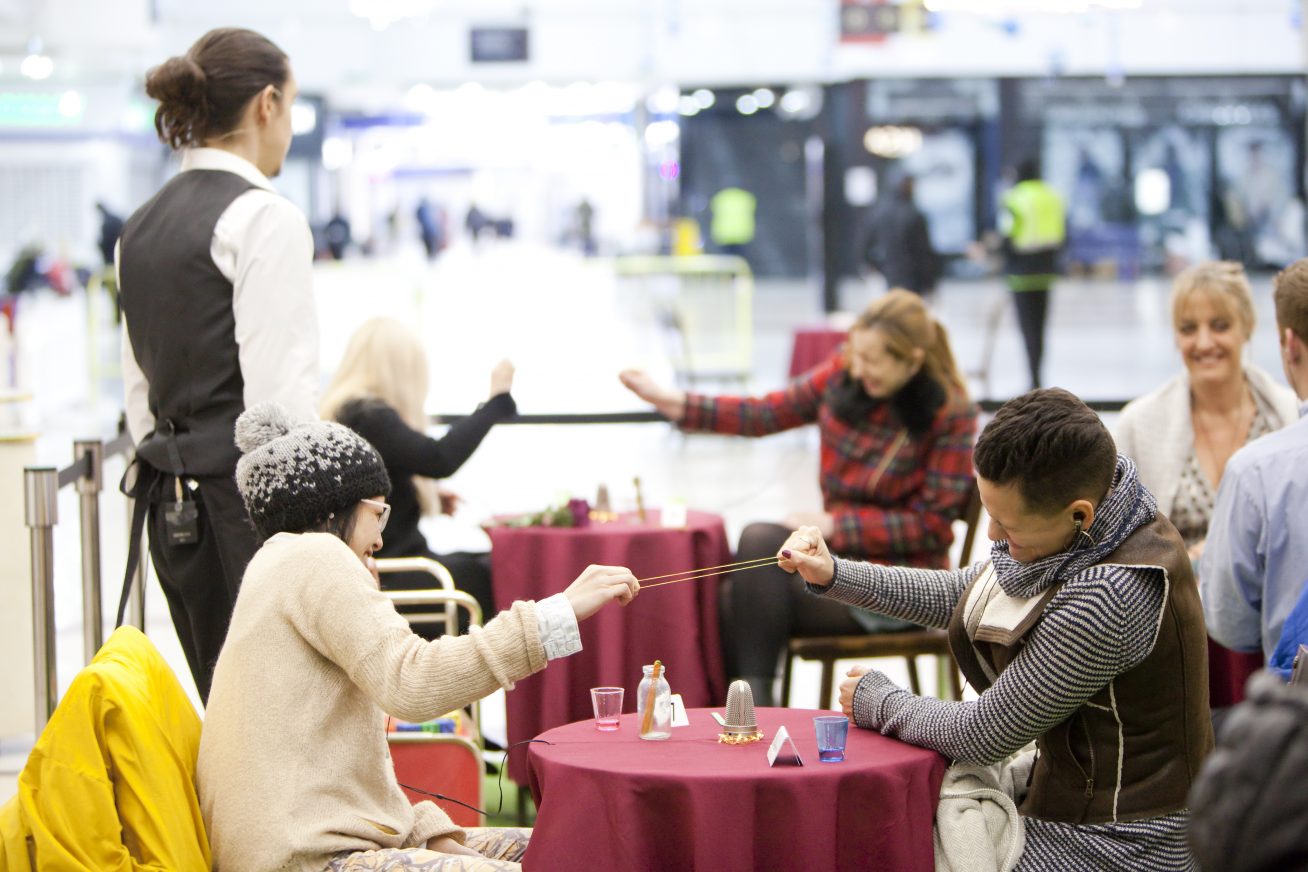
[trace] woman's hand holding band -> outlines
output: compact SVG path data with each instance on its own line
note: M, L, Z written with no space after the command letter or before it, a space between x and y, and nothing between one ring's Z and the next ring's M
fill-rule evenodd
M834 562L820 530L815 526L802 526L789 536L778 555L778 565L787 572L798 572L807 583L821 587L829 586L834 576Z

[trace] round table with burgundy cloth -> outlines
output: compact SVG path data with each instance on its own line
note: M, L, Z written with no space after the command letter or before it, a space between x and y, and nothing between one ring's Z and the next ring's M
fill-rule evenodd
M506 696L508 743L530 739L552 727L592 717L590 687L619 685L628 689L623 711L635 712L635 688L641 676L641 666L661 659L674 693L680 693L688 707L721 704L727 695L718 631L718 576L645 590L628 606L609 605L579 625L583 651L550 662L544 671L522 680ZM627 566L640 578L725 564L732 560L721 516L691 510L684 530L659 526L659 512L651 511L643 524L633 513L625 513L616 521L579 528L491 526L487 530L492 541L492 564L496 607L502 611L517 600L539 600L562 591L590 564ZM527 783L526 748L510 753L508 775L520 784Z
M618 732L598 733L591 719L546 731L530 747L531 789L539 810L525 862L525 870L595 869L706 870L729 872L762 869L798 871L874 869L884 872L932 872L934 865L932 826L946 761L937 753L851 726L844 762L819 763L812 717L832 712L764 707L755 712L764 740L740 747L718 743L720 728L707 708L688 711L690 726L674 727L668 741L640 740L636 715L624 715ZM779 727L785 725L805 765L768 767L766 752Z

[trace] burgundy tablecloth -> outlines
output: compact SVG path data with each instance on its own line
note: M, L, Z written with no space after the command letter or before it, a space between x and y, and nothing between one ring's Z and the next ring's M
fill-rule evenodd
M527 871L574 869L649 870L861 870L930 872L933 868L932 823L946 762L940 755L873 732L851 728L845 762L818 763L812 717L829 712L769 707L756 712L765 740L744 747L718 744L719 727L706 709L689 711L690 726L674 728L672 739L660 742L640 740L635 715L625 715L618 732L600 733L587 721L556 728L539 736L553 745L530 744L531 789L540 809L525 860ZM768 767L765 750L781 724L791 733L805 765Z
M848 332L823 326L798 328L794 331L792 353L789 376L793 378L806 372L829 358L846 340Z
M1244 688L1249 677L1264 666L1264 657L1261 651L1248 653L1233 651L1218 644L1210 638L1208 644L1210 707L1215 708L1225 707L1241 702L1244 698Z
M623 711L635 711L635 689L641 677L641 665L661 659L673 691L682 695L687 706L721 705L726 691L719 639L717 577L702 580L648 589L627 607L608 606L580 625L583 652L551 662L545 670L522 681L507 695L508 737L510 744L532 738L544 730L592 716L589 689L596 686L621 686L627 689ZM731 557L721 516L690 511L687 529L665 529L657 525L658 512L650 512L650 523L642 524L631 514L611 523L576 529L490 527L495 603L502 610L518 599L538 600L561 591L589 564L626 565L640 578L728 563ZM526 754L514 751L509 760L509 776L519 783L526 784Z

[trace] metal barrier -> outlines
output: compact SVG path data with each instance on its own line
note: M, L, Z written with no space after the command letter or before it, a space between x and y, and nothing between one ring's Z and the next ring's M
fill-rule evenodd
M514 425L601 424L636 423L668 423L668 418L655 411L642 412L521 414L501 422L495 426ZM1099 414L1119 413L1129 401L1121 399L1082 399L1088 407ZM446 426L458 423L470 417L469 413L437 413L429 416L429 420L432 425ZM984 398L973 400L984 414L993 414L1009 400Z
M80 527L83 607L83 651L88 664L103 643L103 630L99 499L103 489L103 469L106 459L131 453L134 444L125 432L106 444L98 440L79 440L74 443L75 462L63 469L33 466L24 468L25 524L29 529L31 553L36 729L38 735L58 703L54 593L54 528L58 522L57 491L74 484L80 497ZM522 415L503 423L520 424L595 424L667 422L663 416L649 411L625 413ZM148 552L143 548L129 596L126 623L144 630L144 593ZM386 561L389 571L418 570L435 573L443 587L453 587L443 566L419 558ZM1097 412L1118 412L1126 404L1124 400L1086 401ZM468 416L459 414L432 415L433 423L452 424ZM977 402L984 412L993 413L1004 401L984 400ZM418 616L451 621L451 613ZM452 601L467 605L451 595L442 601L452 610ZM403 602L406 594L394 591L392 599ZM129 497L127 517L131 518L133 506Z
M83 606L83 646L86 663L92 659L103 641L103 620L101 606L101 563L99 498L103 488L103 465L106 458L131 452L134 444L126 433L106 444L98 440L80 440L74 443L75 462L60 471L50 467L25 467L24 473L25 523L30 532L31 554L35 692L35 725L38 735L58 703L54 585L54 528L58 521L58 490L74 484L80 497L80 524ZM133 585L133 624L144 629L143 582ZM144 560L137 581L143 580Z

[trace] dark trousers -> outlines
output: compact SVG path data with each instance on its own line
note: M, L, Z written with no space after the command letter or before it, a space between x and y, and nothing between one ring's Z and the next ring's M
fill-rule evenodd
M481 607L483 624L496 615L492 589L490 553L461 552L439 555L430 552L419 556L429 557L443 564L453 577L456 588L473 596ZM420 590L433 588L439 585L432 576L424 572L383 573L381 580L383 590ZM430 640L437 638L444 628L438 624L416 624L413 631ZM466 611L459 609L459 633L467 632L468 620ZM406 611L427 610L427 607L400 608L401 614Z
M1016 308L1017 316L1026 351L1032 388L1040 387L1045 328L1047 317L1049 291L1047 289L1016 291L1012 292Z
M169 543L164 515L169 503L151 502L148 515L150 553L173 620L174 626L202 701L207 701L214 668L226 635L243 574L259 543L232 477L207 477L195 479L199 486L192 492L198 512L198 539L194 544L176 545ZM169 490L173 483L171 476L164 476Z
M743 678L751 684L756 707L774 705L772 689L780 658L793 636L850 635L866 632L851 614L849 606L809 594L799 574L791 575L776 565L729 575L721 588L721 630L725 663L730 678ZM736 556L738 561L775 556L792 530L779 524L753 523L742 532Z

